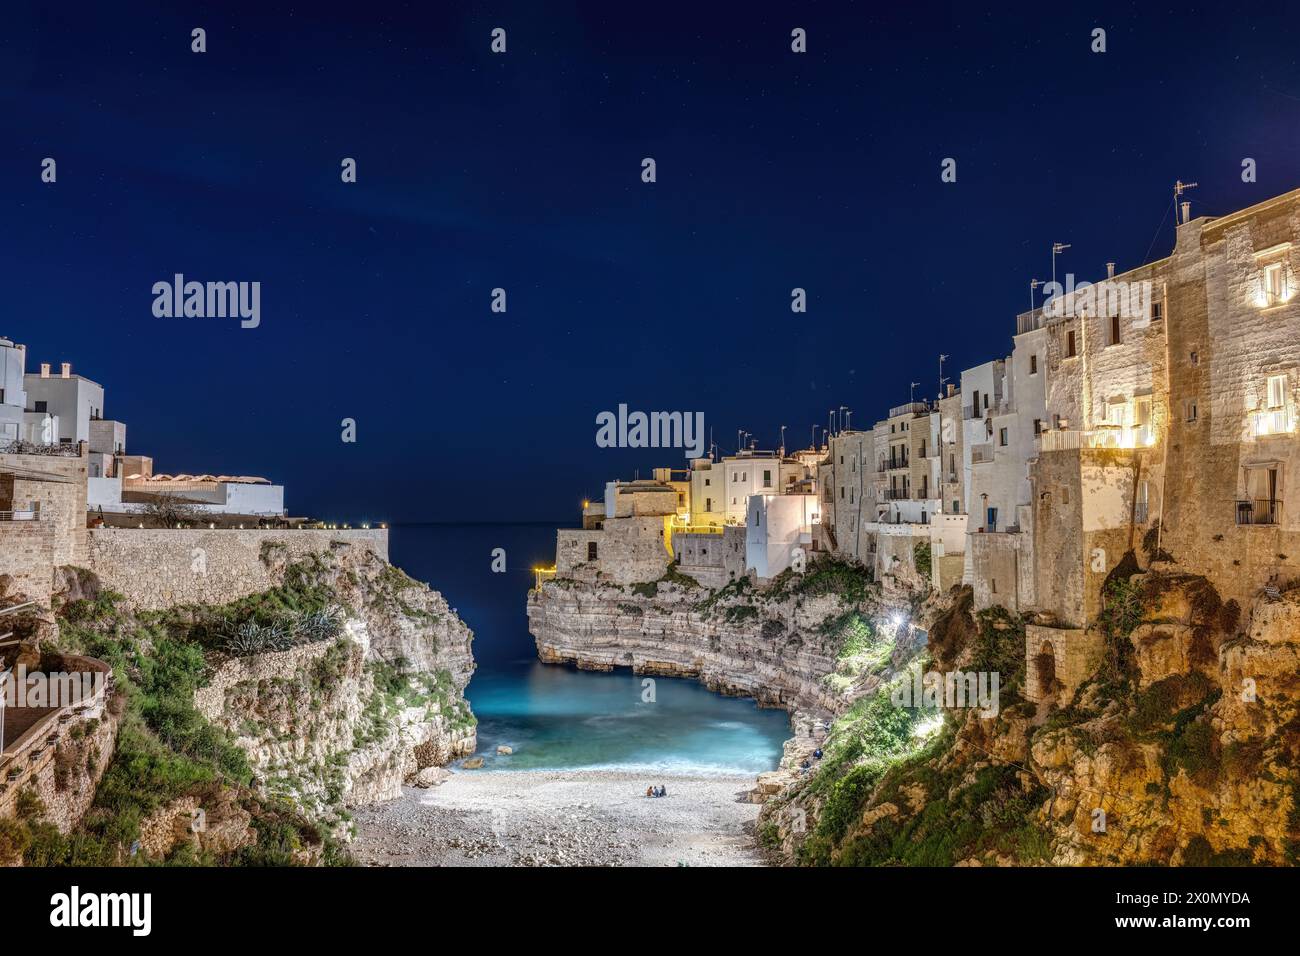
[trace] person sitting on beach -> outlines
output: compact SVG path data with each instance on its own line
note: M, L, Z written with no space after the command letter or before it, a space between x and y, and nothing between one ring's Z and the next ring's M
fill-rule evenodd
M645 796L648 798L654 796L654 790L653 786L647 787Z
M660 797L666 797L667 793L665 786L660 786Z

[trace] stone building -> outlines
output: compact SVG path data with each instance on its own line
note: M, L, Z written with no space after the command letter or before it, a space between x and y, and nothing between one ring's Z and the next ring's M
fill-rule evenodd
M672 558L671 529L678 515L679 489L653 480L638 480L629 482L607 482L603 512L598 527L587 527L586 515L582 530L561 529L557 532L556 575L590 582L605 581L622 584L656 580L663 574Z
M41 446L38 454L0 454L0 595L18 595L48 606L55 566L87 564L86 500L86 473L87 451L84 442L74 446Z
M1300 577L1300 492L1300 453L1296 439L1297 404L1300 400L1300 304L1295 293L1300 276L1300 190L1295 190L1226 216L1193 218L1178 225L1176 246L1168 262L1168 369L1170 404L1161 546L1172 554L1182 570L1209 575L1223 595L1244 602L1267 584L1288 582Z

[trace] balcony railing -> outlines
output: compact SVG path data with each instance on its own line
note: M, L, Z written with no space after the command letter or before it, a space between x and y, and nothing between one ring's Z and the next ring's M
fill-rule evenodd
M1282 502L1277 499L1238 499L1236 503L1236 524L1241 525L1277 525L1281 523L1281 510Z
M56 457L80 457L80 448L78 442L50 444L37 443L19 440L0 443L0 454L29 455Z
M889 412L889 417L893 418L905 415L918 415L928 413L930 409L927 403L923 402L911 402L903 405L892 407Z
M0 511L0 521L39 521L41 517L41 512L34 510L19 510L17 511Z
M972 463L991 463L994 459L994 453L992 445L988 444L976 445L972 447Z
M884 495L884 499L888 501L900 501L911 500L911 494L908 490L894 489L890 488L885 490Z

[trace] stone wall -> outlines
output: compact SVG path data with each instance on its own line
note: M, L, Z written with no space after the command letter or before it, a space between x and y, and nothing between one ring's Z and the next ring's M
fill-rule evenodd
M9 579L0 583L0 597L21 597L48 607L52 587L54 560L54 527L52 521L0 521L0 577Z
M1037 702L1059 691L1057 703L1064 707L1078 688L1102 663L1105 649L1104 636L1098 631L1048 627L1030 624L1026 626L1025 648L1026 664L1025 695L1027 699ZM1052 688L1044 686L1042 660L1050 653L1051 661L1048 669L1054 679Z
M319 530L207 529L160 529L96 528L89 531L89 566L108 587L123 594L133 607L150 610L188 603L220 604L275 587L272 564L348 545L369 549L386 562L388 555L388 531L384 529Z
M54 564L84 564L86 559L86 525L87 467L86 448L83 443L80 457L0 454L0 510L24 510L30 502L37 502L43 519L51 522L55 530Z
M599 580L622 584L652 581L662 576L670 561L664 538L665 519L662 515L606 518L602 530L562 530L557 533L556 561L557 575L593 583ZM589 560L589 545L593 541L596 545L596 559Z

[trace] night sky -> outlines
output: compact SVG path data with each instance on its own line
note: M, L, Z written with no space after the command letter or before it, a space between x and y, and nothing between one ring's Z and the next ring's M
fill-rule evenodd
M1009 352L1016 313L1029 307L1029 279L1050 276L1052 241L1071 242L1058 267L1090 280L1167 254L1173 243L1172 183L1194 180L1193 213L1222 214L1300 186L1300 44L1284 5L1038 5L989 12L960 5L625 3L6 3L0 15L0 261L6 295L0 333L29 345L29 364L66 361L107 388L106 415L127 422L129 452L154 455L156 471L261 474L286 485L290 512L340 520L569 520L606 479L685 463L681 453L596 448L595 414L614 409L701 411L725 452L744 427L764 446L808 444L812 425L843 404L867 427L895 404L936 393L940 351L949 375ZM234 319L154 318L151 286L179 272L196 280L262 282L261 327L245 330ZM790 52L791 28L808 30L808 54ZM791 288L808 290L807 314L790 312ZM342 158L358 160L358 183L340 182ZM492 288L507 289L508 313L489 311ZM40 161L57 159L58 183L40 182ZM489 51L492 28L507 30L507 54ZM190 30L206 28L208 52L191 53ZM1092 28L1107 29L1107 53L1090 52ZM1258 183L1241 182L1242 158L1258 161ZM342 418L357 419L357 443L340 441ZM656 159L658 182L641 183L641 159ZM957 159L957 183L940 182L943 158Z

